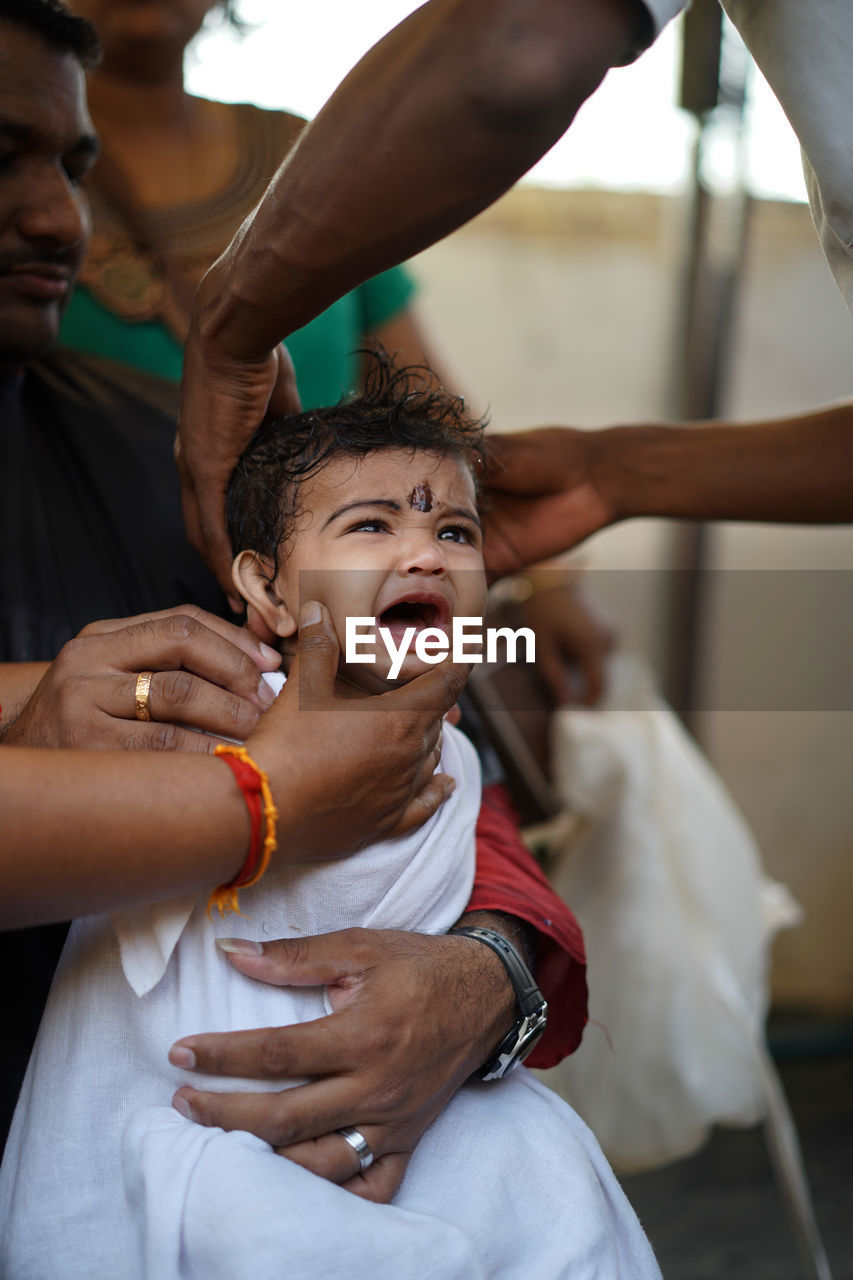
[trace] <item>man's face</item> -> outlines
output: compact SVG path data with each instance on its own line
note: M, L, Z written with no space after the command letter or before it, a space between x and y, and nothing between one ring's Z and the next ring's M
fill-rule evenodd
M97 145L86 103L84 72L75 56L54 50L33 33L0 19L0 369L11 369L47 350L57 337L60 319L85 251L89 232L88 210L78 184L96 157Z
M304 484L300 497L304 512L297 522L292 548L281 548L282 563L269 593L268 621L283 637L295 633L300 601L319 599L329 610L343 650L347 617L367 617L390 629L397 648L406 628L436 628L449 636L453 617L481 617L485 603L486 585L473 479L462 459L422 451L392 450L371 453L362 459L341 458ZM370 690L386 689L390 660L381 640L374 650L365 645L361 652L375 652L376 663L347 667L346 676L353 683ZM428 668L414 653L414 639L398 678L407 681Z

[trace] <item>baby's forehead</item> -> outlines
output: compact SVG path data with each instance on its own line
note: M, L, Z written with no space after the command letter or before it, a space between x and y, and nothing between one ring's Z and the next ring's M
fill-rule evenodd
M386 491L383 496L395 498L413 510L428 512L441 503L464 498L476 505L476 487L471 462L459 452L439 453L431 450L391 448L374 450L365 455L336 457L313 480L315 495L323 489L337 497L370 486L379 486Z

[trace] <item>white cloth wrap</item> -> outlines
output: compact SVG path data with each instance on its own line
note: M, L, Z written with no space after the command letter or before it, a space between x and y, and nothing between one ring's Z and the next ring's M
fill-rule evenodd
M687 1155L703 1144L713 1123L748 1125L759 1122L769 1106L763 1028L768 998L769 943L776 929L798 921L799 909L785 888L764 876L756 843L719 779L653 687L650 675L638 660L620 654L611 663L608 699L603 710L561 712L554 726L554 772L561 799L586 827L551 876L556 889L572 904L584 932L589 969L590 1019L580 1050L544 1076L588 1121L609 1158L619 1170L638 1171Z
M141 999L133 994L124 975L115 930L106 916L76 921L59 968L17 1109L0 1179L0 1275L21 1280L186 1280L280 1280L281 1275L384 1279L507 1277L656 1277L659 1273L644 1235L588 1130L568 1107L522 1070L496 1086L467 1085L421 1141L393 1206L370 1205L275 1155L266 1144L245 1133L206 1129L186 1121L169 1106L174 1089L185 1083L222 1089L231 1083L177 1070L166 1061L170 1044L185 1034L281 1024L321 1017L327 1008L322 989L282 989L249 980L235 970L213 944L214 935L236 934L259 939L304 935L356 925L439 931L453 923L467 903L473 878L473 833L480 796L477 759L463 736L447 727L441 768L457 777L457 789L425 828L401 840L376 845L346 860L272 873L241 898L246 918L207 919L204 901L197 902L161 980Z
M122 967L129 983L138 996L146 995L163 976L170 958L200 896L196 892L173 899L111 914L119 945ZM286 681L282 672L263 673L263 679L278 696Z

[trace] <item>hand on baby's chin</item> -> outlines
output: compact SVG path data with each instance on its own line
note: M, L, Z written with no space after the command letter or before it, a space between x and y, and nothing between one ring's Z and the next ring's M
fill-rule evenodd
M386 670L378 664L347 664L343 655L343 643L339 637L341 652L335 688L339 698L362 698L382 694L403 686L430 668L425 664L420 664L413 670L405 671L395 680L388 678ZM298 648L298 632L283 638L275 636L274 645L282 655L282 670L288 676Z
M341 661L335 688L341 698L362 698L379 695L400 687L410 682L415 676L406 676L393 680L384 677L379 671L363 666L349 666Z
M342 698L362 698L381 694L403 686L431 668L425 664L419 664L414 670L406 671L393 681L381 669L361 664L356 665L346 664L342 654L336 682L336 692ZM283 638L269 631L252 605L248 605L246 627L253 635L276 648L282 655L282 671L288 676L298 648L298 632Z
M335 688L336 694L342 698L361 698L385 692L407 682L406 680L391 681L374 674L367 675L363 667L353 669L341 661L336 679ZM277 638L276 646L282 655L282 671L288 676L297 652L297 637L295 634L282 640Z

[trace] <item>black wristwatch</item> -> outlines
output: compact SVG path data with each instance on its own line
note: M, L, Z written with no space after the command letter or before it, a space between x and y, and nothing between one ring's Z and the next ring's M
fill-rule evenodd
M519 1007L519 1019L498 1046L494 1053L476 1074L484 1081L501 1079L528 1056L545 1031L547 1018L547 1004L530 970L514 946L498 932L478 926L455 928L449 931L452 935L473 937L494 950L503 963L516 995Z

